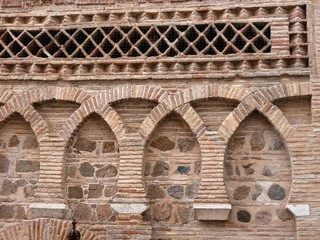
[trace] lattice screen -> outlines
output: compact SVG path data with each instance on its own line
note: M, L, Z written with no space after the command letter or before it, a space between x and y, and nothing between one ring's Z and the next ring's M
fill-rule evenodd
M5 61L0 62L0 74L22 74L27 73L55 75L114 74L128 73L145 74L151 74L167 72L182 73L208 73L218 77L219 71L224 78L226 72L234 74L269 75L271 70L279 69L271 72L281 74L287 69L298 74L308 70L309 62L308 51L306 6L291 6L237 8L231 9L215 9L211 7L180 9L164 9L160 11L153 9L138 9L131 11L117 11L110 9L110 11L52 12L33 15L32 12L18 14L10 13L0 14L0 55Z
M165 56L167 57L195 55L223 55L245 53L269 53L271 50L271 41L270 24L265 22L255 22L253 23L226 23L183 25L141 26L102 27L90 28L76 28L55 30L53 29L31 30L12 30L8 29L0 31L0 58L7 58L14 57L69 58L108 57L112 58L131 57L142 57Z

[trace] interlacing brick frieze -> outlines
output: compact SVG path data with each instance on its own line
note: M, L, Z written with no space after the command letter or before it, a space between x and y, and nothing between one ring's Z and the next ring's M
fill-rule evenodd
M82 75L83 74L133 73L180 72L220 72L252 70L261 72L273 69L295 69L308 67L308 52L306 11L305 6L288 6L282 7L215 10L210 8L199 10L192 9L181 11L155 11L92 13L39 16L21 15L13 17L9 15L0 15L0 19L3 24L0 30L0 58L5 58L6 62L1 64L0 70L2 74L21 73Z

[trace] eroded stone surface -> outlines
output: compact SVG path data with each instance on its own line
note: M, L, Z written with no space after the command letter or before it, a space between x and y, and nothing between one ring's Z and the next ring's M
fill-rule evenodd
M279 170L279 166L265 166L262 171L262 175L267 176L275 176L278 172Z
M34 149L38 147L38 142L35 136L28 136L23 143L21 148L24 149Z
M153 206L152 211L152 215L154 220L160 221L164 221L168 219L171 215L173 208L173 207L170 203L166 202L161 202L163 203L157 203Z
M250 175L254 173L255 173L255 171L253 167L254 164L250 163L251 164L242 165L242 166L244 169L244 171L246 175Z
M187 185L185 191L186 198L187 197L190 199L194 199L196 196L198 191L199 185L198 183L192 183L191 185Z
M260 185L256 185L255 188L254 193L252 195L252 200L257 200L257 199L261 194L263 189L262 188Z
M236 166L235 172L237 176L241 176L241 173L238 166Z
M189 173L191 169L189 166L178 166L177 171L176 169L176 173L180 173L181 175L185 175Z
M293 214L289 211L285 209L277 209L276 212L277 215L280 220L284 222L288 221L292 219L293 219Z
M88 194L88 198L100 198L102 195L102 193L104 186L100 184L90 184L88 190L89 190Z
M286 195L285 191L283 187L277 184L272 184L268 191L268 195L271 200L283 200L286 196Z
M20 160L16 162L16 172L35 172L40 170L40 162L38 161L21 160Z
M112 141L105 141L104 143L103 141L102 152L105 153L112 153L116 152L116 147L114 142Z
M70 186L68 189L68 197L71 198L79 199L83 198L83 191L81 187L77 186Z
M201 170L201 160L197 160L196 162L195 160L194 167L194 173L196 174L200 174Z
M228 144L228 148L229 150L242 149L245 142L245 139L241 137L242 138L237 137L239 138L232 138Z
M117 186L113 185L107 185L106 187L105 185L104 196L107 197L111 197L115 195L117 191Z
M13 205L2 204L1 206L0 204L0 219L9 219L14 217L15 213L15 209L17 208Z
M233 175L233 168L231 164L230 163L226 163L225 161L224 166L226 174L226 175L231 176Z
M18 187L20 187L25 186L28 182L24 179L20 179L16 181L15 182Z
M182 207L178 207L178 213L180 221L184 224L185 224L193 220L194 218L194 210L190 208Z
M29 198L27 197L31 197L34 196L36 187L35 185L28 185L23 188L25 196L25 197Z
M169 166L170 168L169 164L162 161L157 161L154 166L151 176L155 177L160 176L167 176L168 174Z
M14 135L10 138L8 146L11 147L15 147L19 146L20 142L20 141L17 135Z
M88 162L84 162L82 163L81 164L79 170L81 175L86 177L90 177L94 176L94 167Z
M75 178L76 177L77 167L75 166L70 166L69 168L68 166L68 170L67 173L68 171L68 176L71 178Z
M151 166L152 166L150 162L146 162L145 164L144 171L144 176L149 176L151 173Z
M239 222L247 223L251 221L251 214L245 210L239 210L237 213L237 218Z
M283 143L280 139L277 139L274 141L273 142L269 147L269 151L270 150L282 151L285 150L285 147Z
M86 221L90 220L91 216L91 209L85 204L82 203L78 204L74 210L73 217L79 221Z
M178 141L178 147L181 152L187 152L192 151L196 144L196 141L192 139L186 138L179 138Z
M79 137L73 147L79 150L80 151L93 152L95 150L96 146L96 142L90 140L86 138L80 137Z
M171 141L168 137L164 136L160 136L162 137L158 137L156 140L151 142L150 145L151 147L156 148L162 151L167 151L171 150L175 148L175 142Z
M236 187L234 194L234 199L237 200L242 200L248 197L250 192L250 187L246 186L241 186L237 188Z
M176 199L182 199L184 195L184 188L183 186L175 185L171 185L173 186L169 186L167 189L168 194L172 197Z
M8 195L16 193L18 189L18 187L16 183L11 181L7 179L4 179L2 185L0 194L4 196L8 196Z
M250 141L251 146L251 150L255 151L259 151L263 149L266 143L264 137L263 133L253 133Z
M97 207L97 216L100 221L108 220L112 215L113 213L111 206L108 204L102 204Z
M10 165L10 161L7 158L7 157L1 154L0 155L0 173L7 173Z
M118 175L118 171L116 167L116 166L110 164L106 166L97 170L96 173L96 177L101 178L107 178L114 177Z
M160 198L165 198L166 194L165 191L158 185L152 184L148 186L147 193L148 198L152 200Z
M257 222L266 224L270 222L271 222L272 218L272 214L270 212L266 211L259 211L261 212L257 212L255 216L255 219Z
M26 212L24 208L20 206L18 206L16 210L15 218L18 219L26 219L27 217Z

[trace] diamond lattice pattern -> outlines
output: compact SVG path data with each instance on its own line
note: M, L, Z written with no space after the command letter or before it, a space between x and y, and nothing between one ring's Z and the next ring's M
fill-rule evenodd
M145 57L169 57L194 55L201 56L224 55L246 53L267 53L271 51L271 40L270 23L263 22L245 23L225 23L182 25L142 26L123 26L79 28L57 29L23 30L8 29L0 30L0 58L24 58L28 57L51 58L122 58Z

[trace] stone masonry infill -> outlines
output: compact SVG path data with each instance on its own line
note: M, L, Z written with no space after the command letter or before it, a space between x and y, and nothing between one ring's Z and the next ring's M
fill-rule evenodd
M195 215L190 204L196 198L199 185L199 177L201 166L200 160L199 145L190 132L189 127L176 115L172 115L162 123L153 134L148 147L145 153L145 167L144 174L147 185L147 196L151 203L149 212L147 214L150 218L159 222L166 222L172 225L175 218L178 222L185 224L193 220ZM170 130L174 125L177 130L175 134L170 133Z
M239 209L235 217L238 222L243 223L255 222L258 223L270 223L275 220L274 214L282 221L286 219L274 211L274 208L285 210L285 206L290 190L291 178L289 157L286 149L280 137L275 131L270 128L270 124L257 113L253 113L241 126L230 140L225 161L225 177L226 187L229 193L234 210ZM260 211L260 206L265 209Z

